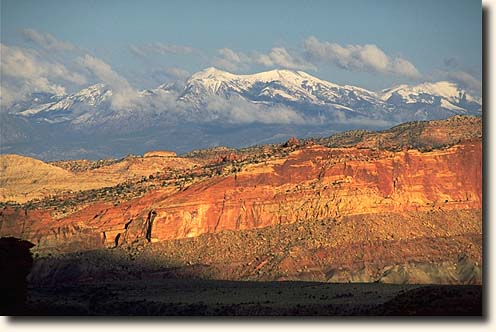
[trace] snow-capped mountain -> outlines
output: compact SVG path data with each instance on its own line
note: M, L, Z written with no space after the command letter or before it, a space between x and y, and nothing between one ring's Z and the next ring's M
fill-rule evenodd
M154 109L160 101L160 97L173 93L177 94L177 85L173 84L163 84L153 89L137 91L134 94L136 103L130 105L124 109L118 109L112 106L113 91L109 86L99 83L90 86L72 94L59 96L53 95L44 103L32 103L22 109L18 107L10 112L15 115L33 119L40 122L53 123L71 123L77 125L93 125L114 120L119 121L123 118L140 116L141 117L145 116L149 113L153 113Z
M396 107L401 107L415 110L434 111L438 108L448 112L464 114L481 112L481 99L471 96L463 89L458 86L454 83L445 81L430 83L425 83L413 86L403 85L381 91L380 98L384 101Z
M45 159L118 157L130 153L141 153L147 150L170 149L180 152L220 145L243 146L282 141L290 137L327 136L337 131L352 129L383 129L399 123L414 120L442 119L454 115L481 115L481 101L452 82L425 83L417 85L402 85L377 92L350 85L340 85L320 79L301 71L275 70L249 75L238 75L212 68L208 68L193 75L183 83L163 84L155 88L141 91L119 90L103 84L95 84L72 94L54 95L43 93L33 94L30 99L16 104L5 112L1 112L0 153L21 153Z
M348 85L342 86L316 78L302 71L280 70L274 70L248 75L236 75L210 67L191 76L186 82L185 94L198 95L209 93L228 96L234 93L246 96L251 99L260 99L266 101L273 102L277 98L289 101L304 101L317 104L323 104L331 102L337 102L342 99L344 95L348 95L353 92L360 98L370 101L377 99L376 93L360 88Z
M302 71L274 70L248 75L236 75L213 68L209 68L195 74L186 82L184 91L180 99L191 103L200 109L205 105L209 95L216 95L228 99L234 96L239 96L253 103L264 103L269 105L278 104L283 104L297 108L305 108L310 112L314 109L337 109L366 116L385 109L383 102L375 92L349 85L342 86L316 78Z
M86 116L90 113L98 112L103 108L107 108L111 97L112 97L112 90L103 84L99 83L83 89L76 93L65 96L53 96L50 102L34 106L19 112L16 114L23 116L31 117L43 120L50 123L55 123L73 120L79 116Z
M136 91L137 102L123 113L111 108L112 89L102 84L95 84L76 93L64 96L51 96L46 103L37 102L24 109L16 109L13 113L17 115L51 123L68 122L81 125L86 122L97 123L119 120L124 117L136 117L156 116L159 108L161 117L173 116L177 118L184 117L193 121L225 120L217 109L220 99L229 102L224 108L235 107L237 102L243 102L244 109L251 104L255 112L271 112L271 107L282 106L295 112L300 120L318 118L320 122L335 122L348 118L380 119L397 122L442 118L457 114L481 114L481 100L472 96L454 83L447 82L425 83L417 85L402 85L378 92L370 91L356 86L335 84L312 76L302 71L274 70L248 75L238 75L213 68L207 68L191 76L182 86L177 84L163 84L154 89ZM216 103L212 103L212 97L217 98Z

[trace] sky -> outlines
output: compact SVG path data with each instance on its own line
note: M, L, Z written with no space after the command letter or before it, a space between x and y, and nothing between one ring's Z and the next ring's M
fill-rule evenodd
M180 1L48 0L41 1L1 0L1 58L2 82L1 101L4 106L27 97L31 92L68 93L97 82L118 86L121 91L152 88L162 83L184 79L195 72L211 66L239 74L282 68L305 71L317 77L339 84L348 84L378 90L401 84L414 84L429 81L450 80L458 83L475 94L480 94L482 70L481 2L472 0L382 0L270 1L184 0Z

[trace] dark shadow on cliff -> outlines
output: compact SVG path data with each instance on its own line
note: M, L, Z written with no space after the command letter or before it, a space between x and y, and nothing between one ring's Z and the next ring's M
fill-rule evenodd
M26 303L27 285L26 278L30 271L33 264L33 259L30 250L34 245L30 242L11 237L0 238L0 315L17 315L24 314L26 310Z

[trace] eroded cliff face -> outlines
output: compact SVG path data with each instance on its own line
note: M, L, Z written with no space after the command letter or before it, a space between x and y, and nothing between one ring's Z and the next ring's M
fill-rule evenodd
M2 213L1 234L24 238L38 245L38 249L65 246L72 242L91 242L83 247L100 245L110 247L147 237L154 241L177 239L226 230L238 230L264 227L307 220L338 219L344 216L390 212L469 209L480 209L482 205L482 148L480 140L473 140L448 148L424 153L414 150L392 152L352 148L337 149L313 145L294 151L287 157L249 166L237 173L227 176L215 177L193 185L183 191L157 190L140 198L115 206L104 203L93 204L73 214L57 219L52 218L50 211L5 209Z
M120 196L115 200L106 199L105 191L95 198L77 201L74 209L57 209L56 204L11 206L4 207L0 213L0 236L13 236L35 243L34 251L40 255L84 252L96 249L110 253L123 250L160 270L175 267L175 275L227 279L274 280L360 281L442 283L480 283L482 258L482 140L480 130L462 131L464 127L481 129L480 119L464 118L427 123L411 124L374 135L370 133L329 139L325 146L309 142L234 152L230 150L200 151L191 156L134 158L80 173L97 177L110 167L114 173L126 176L126 169L139 168L141 174L156 174L166 166L167 177L158 178L144 187L128 187L146 189L140 195ZM415 140L422 143L420 150L410 147ZM180 173L175 173L170 160L179 165ZM54 270L38 266L35 271ZM342 140L345 147L332 147Z
M424 153L414 150L395 153L352 148L344 149L331 149L320 146L310 146L294 152L287 158L276 160L266 164L250 167L237 174L204 182L154 204L153 208L157 214L153 227L152 237L162 240L196 236L205 233L262 227L311 219L315 220L367 213L418 211L437 209L451 210L455 209L480 208L482 203L481 176L481 142L471 141L448 149Z

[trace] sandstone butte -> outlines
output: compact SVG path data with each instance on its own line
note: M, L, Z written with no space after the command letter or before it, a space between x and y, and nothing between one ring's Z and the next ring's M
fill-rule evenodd
M473 137L449 146L422 152L416 149L406 148L395 151L364 147L363 142L350 147L331 148L316 144L303 144L292 150L288 155L246 165L237 172L207 178L182 189L161 188L148 192L144 196L116 204L102 201L92 203L68 215L58 216L50 209L29 209L6 207L1 211L0 236L12 236L31 241L38 252L63 252L102 248L114 248L145 240L150 243L198 237L207 234L217 234L227 231L240 231L322 220L334 224L333 251L313 251L321 257L340 254L343 258L357 247L365 244L380 253L377 243L395 243L396 249L386 255L392 262L396 253L404 249L401 244L429 239L445 239L464 238L463 245L457 246L454 260L467 256L480 267L482 263L482 217L482 137ZM421 247L412 249L408 259L419 262L430 262L429 258L422 255L432 251L437 255L443 255L443 248L427 248L429 241L424 242ZM303 265L311 265L312 257L302 255ZM467 211L467 216L452 218L452 213Z
M144 154L143 157L147 158L148 157L175 157L177 156L176 152L170 151L149 151Z

